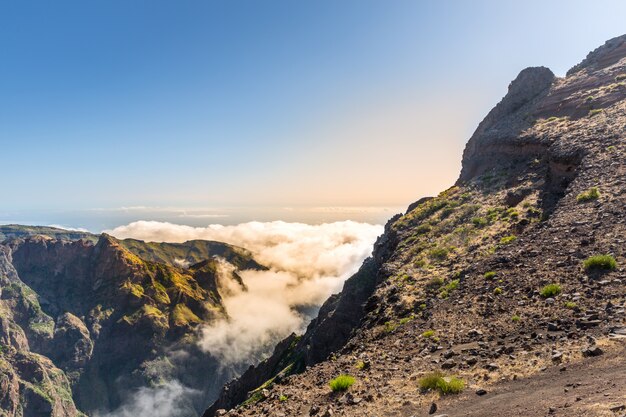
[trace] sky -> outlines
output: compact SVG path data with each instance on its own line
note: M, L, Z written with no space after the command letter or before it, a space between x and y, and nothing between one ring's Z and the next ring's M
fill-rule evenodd
M478 123L506 92L508 84L524 67L544 65L560 75L609 38L625 33L626 1L401 1L343 0L296 1L284 0L250 1L236 0L171 2L158 0L56 1L0 2L0 165L3 175L0 203L0 222L55 224L101 230L136 220L165 220L194 225L259 220L318 222L351 219L380 223L422 196L435 194L453 184L460 169L462 149Z

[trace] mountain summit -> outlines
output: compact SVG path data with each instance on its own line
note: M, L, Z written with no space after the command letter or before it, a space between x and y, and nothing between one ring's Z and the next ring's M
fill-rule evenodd
M456 185L433 198L424 198L411 205L406 213L391 218L372 255L346 283L342 292L328 299L302 337L291 336L278 345L271 357L227 385L204 416L409 416L430 414L476 416L612 415L623 410L626 382L625 350L626 272L626 99L626 35L608 41L560 78L544 67L524 69L510 85L508 93L481 122L464 150L462 171Z

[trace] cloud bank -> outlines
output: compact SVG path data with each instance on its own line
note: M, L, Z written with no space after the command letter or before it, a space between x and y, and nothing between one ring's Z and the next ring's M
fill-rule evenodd
M190 397L198 392L184 386L180 382L173 380L168 382L161 386L152 388L144 387L135 392L124 405L112 412L102 414L97 412L94 417L161 417L184 416L192 416L196 415L195 410L186 402Z
M269 352L276 342L294 331L302 331L311 317L307 314L319 307L330 295L341 290L344 281L356 271L364 259L370 255L374 241L383 231L383 226L349 221L312 225L279 221L269 222L252 222L229 226L216 224L205 227L194 227L154 221L137 221L106 232L118 238L134 238L149 241L183 242L194 239L216 240L243 247L251 251L259 262L269 267L269 271L239 271L247 290L235 285L230 285L232 269L224 265L219 282L220 290L229 319L216 322L201 329L200 347L227 365L255 362Z

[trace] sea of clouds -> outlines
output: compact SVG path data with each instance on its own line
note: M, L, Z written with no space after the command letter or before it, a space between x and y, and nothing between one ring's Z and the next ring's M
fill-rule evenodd
M137 221L105 232L119 238L130 238L159 242L182 242L195 239L220 241L248 249L258 262L268 267L267 271L237 271L246 286L233 285L231 265L223 261L218 284L228 318L200 328L199 346L226 367L255 363L270 353L276 343L293 332L302 332L321 304L332 294L340 291L345 280L358 270L364 259L370 255L376 238L383 232L383 226L351 221L344 221L314 225L281 221L265 222L251 222L227 226L215 224L204 227L196 227L156 221ZM106 417L117 417L158 415L157 408L172 410L181 407L180 399L186 396L188 389L176 381L170 381L164 387L139 390L130 402ZM188 265L186 259L179 259L178 264L184 267Z
M229 279L220 280L220 290L229 319L206 326L201 330L200 347L217 358L225 365L256 361L278 341L294 331L302 331L310 318L303 311L314 311L332 294L340 291L344 281L358 269L364 259L371 254L374 241L383 231L383 226L351 221L345 221L314 225L279 221L269 222L251 222L228 226L215 224L204 227L195 227L155 221L138 221L119 227L106 232L118 238L134 238L148 241L165 242L182 242L194 239L200 239L220 241L245 248L252 252L257 261L268 267L269 271L244 271L239 273L248 290L236 286L228 285Z

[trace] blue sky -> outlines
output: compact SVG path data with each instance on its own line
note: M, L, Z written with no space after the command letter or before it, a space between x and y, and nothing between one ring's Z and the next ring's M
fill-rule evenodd
M0 205L0 220L58 222L92 228L111 226L120 207L135 207L134 217L145 217L139 207L218 213L244 207L247 214L240 219L255 218L255 208L292 208L404 206L423 195L435 193L453 183L458 173L463 146L482 117L503 96L510 81L526 66L545 65L560 75L609 38L624 34L625 1L530 1L520 2L482 1L237 1L34 1L0 2L0 145L4 177ZM267 218L283 216L277 211Z

